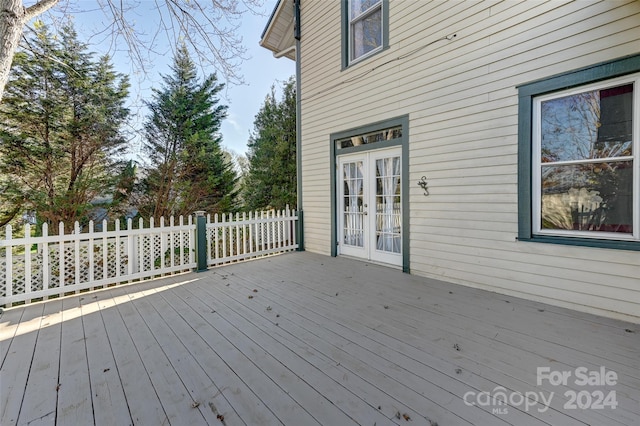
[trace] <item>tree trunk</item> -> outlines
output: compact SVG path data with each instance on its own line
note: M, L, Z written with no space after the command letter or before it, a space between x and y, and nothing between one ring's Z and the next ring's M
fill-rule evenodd
M13 56L23 30L25 10L21 0L3 0L2 10L0 10L0 100L1 100L8 78Z
M0 11L0 101L1 101L8 78L14 54L23 32L23 28L26 22L44 12L55 5L60 0L42 0L33 5L28 8L23 7L22 0L2 0L2 5Z

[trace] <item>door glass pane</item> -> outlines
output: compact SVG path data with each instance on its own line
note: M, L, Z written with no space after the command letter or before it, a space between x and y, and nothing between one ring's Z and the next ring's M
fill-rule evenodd
M541 229L547 229L633 233L633 213L633 161L618 161L616 162L556 165L542 165L542 183Z
M401 230L402 226L401 221L401 204L400 157L391 157L376 160L376 250L395 253L401 253Z
M364 185L363 166L363 161L355 161L357 162L345 163L343 165L344 197L343 198L343 243L350 246L364 247L364 213L363 208L364 200L363 183Z

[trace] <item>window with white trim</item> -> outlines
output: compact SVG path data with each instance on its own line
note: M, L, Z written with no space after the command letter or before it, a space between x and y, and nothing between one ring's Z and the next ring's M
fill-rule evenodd
M348 3L349 63L362 58L382 49L383 45L383 0L349 0Z
M640 240L640 170L639 165L640 137L640 73L617 78L532 98L532 159L531 168L532 198L532 232L541 235L636 241Z

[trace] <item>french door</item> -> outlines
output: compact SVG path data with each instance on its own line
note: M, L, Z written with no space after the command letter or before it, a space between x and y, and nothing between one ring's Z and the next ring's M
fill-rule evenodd
M402 265L402 235L401 148L374 150L361 153L338 156L337 184L338 228L338 253L395 265Z

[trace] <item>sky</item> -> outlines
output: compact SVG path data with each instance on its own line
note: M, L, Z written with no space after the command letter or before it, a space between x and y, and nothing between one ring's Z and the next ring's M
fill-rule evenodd
M221 103L228 105L228 117L224 120L221 131L223 139L223 144L226 148L239 154L246 154L248 137L253 128L253 121L272 85L281 86L281 82L295 74L295 62L285 58L276 59L271 52L259 46L259 40L277 0L265 0L260 16L245 12L242 18L239 34L242 38L248 59L241 64L240 72L246 84L242 85L228 85L222 93ZM146 110L136 107L142 104L141 99L149 99L151 86L159 87L160 74L170 74L171 53L152 55L146 76L133 72L130 60L127 54L121 51L112 52L113 62L118 71L130 76L132 112L138 112L138 116L133 122L134 127L140 127ZM74 0L66 11L73 15L76 29L81 41L88 42L92 51L102 54L110 50L111 38L94 34L100 29L104 29L107 18L100 8L97 0ZM145 13L145 9L152 9L156 2L152 0L142 0L132 4L136 4L134 14L136 29L152 35L155 31L155 23L151 13ZM139 140L134 140L131 149L131 158L136 159L139 153ZM58 15L64 11L61 5L53 13ZM166 40L159 39L155 41L161 47ZM224 79L219 74L219 80Z

